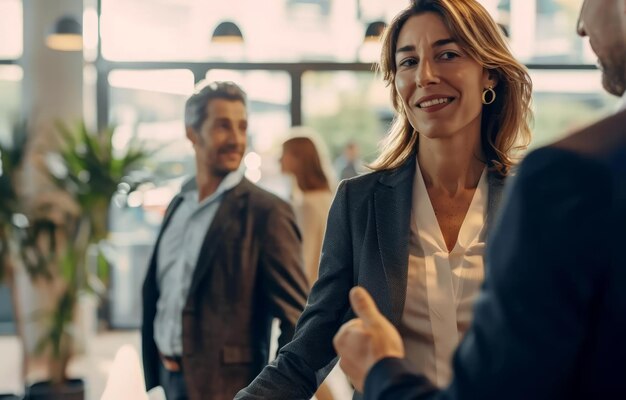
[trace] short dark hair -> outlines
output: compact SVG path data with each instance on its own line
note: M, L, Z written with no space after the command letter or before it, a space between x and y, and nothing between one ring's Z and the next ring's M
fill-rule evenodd
M234 101L240 101L246 106L247 95L241 87L231 81L215 81L208 84L200 83L197 86L196 92L186 101L185 108L184 122L186 127L192 127L195 131L199 131L203 123L207 117L207 106L209 102L215 99L222 99Z

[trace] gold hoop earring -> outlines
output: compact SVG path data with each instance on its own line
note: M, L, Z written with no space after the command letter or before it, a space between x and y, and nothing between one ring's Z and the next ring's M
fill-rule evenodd
M493 86L489 86L483 91L482 96L482 102L484 105L488 105L492 104L495 100L496 98L496 94L494 90L493 91ZM491 98L488 102L486 98L486 97L489 92Z

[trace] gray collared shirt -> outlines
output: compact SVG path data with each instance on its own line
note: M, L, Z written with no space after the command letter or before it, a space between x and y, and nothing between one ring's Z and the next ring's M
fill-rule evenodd
M162 235L157 253L157 281L160 294L157 304L157 311L154 323L154 338L158 348L161 353L168 356L182 356L182 314L204 239L224 196L225 192L232 189L241 182L244 174L240 171L234 171L226 176L212 195L198 203L198 192L194 178L184 184L181 191L182 200L176 209Z

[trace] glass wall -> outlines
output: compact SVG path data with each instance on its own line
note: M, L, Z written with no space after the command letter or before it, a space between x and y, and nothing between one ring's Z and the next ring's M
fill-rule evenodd
M20 122L20 103L21 93L22 71L21 67L10 65L0 66L0 143L6 147L12 144L12 130L14 126ZM13 310L11 306L11 302L10 293L7 286L0 279L0 335L11 334L15 333L15 327L13 323ZM1 163L0 162L0 176L3 172ZM0 377L0 392L2 388L2 380Z
M10 138L10 134L13 124L19 122L20 114L21 82L23 73L22 68L16 65L0 65L0 140L6 141ZM15 60L22 56L23 42L23 25L22 0L0 0L0 60Z
M350 142L357 143L363 160L372 161L376 157L378 144L385 134L394 115L390 105L388 88L385 87L381 79L372 72L354 72L350 71L330 72L308 71L303 76L303 89L302 93L304 125L311 126L319 133L326 143L333 159L340 156L345 145Z
M0 59L14 59L18 58L22 55L23 43L23 25L22 0L0 0Z
M372 161L377 153L378 144L386 133L394 114L389 101L389 91L376 74L365 72L311 72L303 74L303 117L304 125L311 126L317 130L326 143L333 158L340 157L344 144L354 141L360 146L363 161ZM606 93L602 88L600 70L583 71L561 70L531 70L530 74L533 82L533 106L534 120L532 126L533 136L530 149L555 141L567 134L615 111L619 99Z
M576 31L577 20L582 0L500 0L494 16L496 20L506 27L510 34L511 45L513 52L522 62L529 63L558 64L571 64L594 63L596 58L590 48L587 39L583 39L577 36Z
M11 135L11 131L14 124L20 122L21 92L22 70L19 66L11 65L0 65L0 140L5 141L10 139Z
M15 65L0 65L0 143L6 146L11 144L11 134L14 125L21 122L20 110L21 104L21 85L23 72L21 68ZM21 0L0 0L0 60L12 62L21 57L23 48L23 17ZM0 335L15 334L15 327L10 295L8 287L0 280ZM0 371L0 393L9 388L18 387L17 379L11 381L11 377L17 378L17 373L6 371ZM0 164L0 174L2 174L2 168ZM3 379L5 374L9 380ZM14 354L11 348L10 355Z
M547 71L531 70L531 78L533 82L533 108L535 119L533 134L532 148L547 144L560 138L596 120L616 111L618 99L606 93L602 88L600 71L569 71L565 70Z
M186 142L183 121L185 100L193 91L193 74L187 70L155 70L145 71L115 70L109 74L111 114L111 123L116 126L115 145L122 150L131 138L135 137L157 151L154 156L154 164L157 176L161 179L176 177L194 170L194 165L189 161L192 157L191 148Z

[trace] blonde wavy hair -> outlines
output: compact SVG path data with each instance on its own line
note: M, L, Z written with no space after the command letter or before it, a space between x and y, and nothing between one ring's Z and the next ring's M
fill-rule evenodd
M525 67L513 57L501 29L482 6L476 0L415 0L397 15L386 29L384 33L379 71L387 85L391 87L391 98L393 106L397 113L387 136L381 144L381 154L369 167L375 170L386 170L398 168L417 150L419 136L409 122L399 94L395 86L396 65L395 56L398 37L403 26L410 17L428 12L433 12L440 16L453 37L470 56L499 81L495 88L496 99L492 104L483 106L481 125L481 141L486 164L491 168L496 170L505 177L515 163L517 152L526 148L531 138L530 124L533 118L531 108L532 83Z

